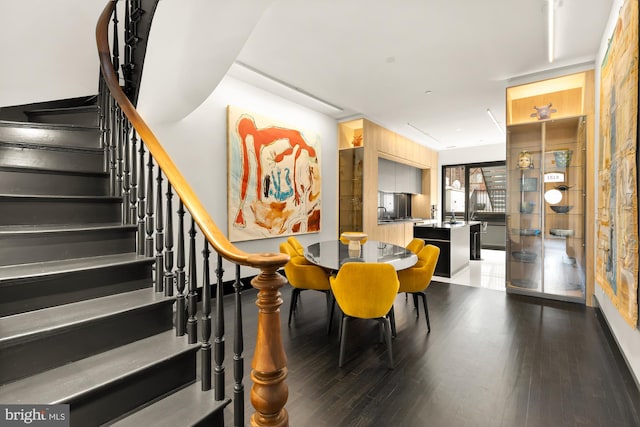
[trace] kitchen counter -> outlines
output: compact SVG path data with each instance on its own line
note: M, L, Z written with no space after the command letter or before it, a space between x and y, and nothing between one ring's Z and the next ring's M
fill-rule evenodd
M479 221L465 221L459 220L454 223L447 221L444 222L432 220L426 220L435 222L428 222L430 223L425 222L424 224L416 224L417 227L443 228L456 228L476 225L480 225L482 223Z
M446 221L432 224L416 224L414 227L414 237L423 239L425 243L434 245L440 247L440 254L434 275L446 277L451 277L455 274L468 266L469 262L471 249L470 244L470 226L475 226L481 223L477 221L457 221L453 223Z
M419 218L399 218L395 219L382 220L378 219L378 225L394 224L399 223L403 223L412 222L417 225L427 225L436 222L436 220Z

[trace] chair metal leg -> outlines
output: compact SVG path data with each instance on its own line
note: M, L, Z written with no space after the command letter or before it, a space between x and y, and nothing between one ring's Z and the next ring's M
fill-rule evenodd
M416 293L412 293L414 303L414 307L416 310L416 315L418 319L419 317L419 309L418 300L418 296Z
M332 323L334 314L335 304L335 300L331 291L329 290L330 291L326 291L327 313L328 316L327 321L327 334L329 335L331 331Z
M288 320L288 325L290 326L292 315L295 310L300 291L298 288L294 288L292 294L290 305Z
M422 292L419 295L421 296L423 300L423 304L425 313L426 323L427 323L428 333L430 332L430 323L428 310L426 293Z
M382 318L383 326L385 331L387 351L388 355L388 363L389 369L393 369L394 367L393 357L392 350L391 327L390 322L388 318Z
M344 366L343 365L344 356L346 347L346 337L348 326L349 317L344 315L341 323L342 327L341 328L340 343L339 366L340 367Z
M397 334L396 332L395 315L394 306L392 305L391 309L387 315L390 321L392 337L396 338Z

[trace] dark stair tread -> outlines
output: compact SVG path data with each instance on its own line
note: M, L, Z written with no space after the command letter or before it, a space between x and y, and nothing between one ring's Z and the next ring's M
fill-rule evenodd
M4 266L0 266L0 286L5 283L15 280L24 280L40 276L45 276L97 269L113 266L137 263L154 263L156 259L133 253L125 253L84 258L68 259L37 263Z
M186 336L176 337L174 330L169 330L144 339L77 361L7 384L0 387L0 402L4 404L13 403L28 403L39 402L51 404L67 402L80 395L121 380L134 373L187 352L196 352L199 348L199 344L188 344Z
M36 235L48 233L67 232L104 230L115 229L124 229L137 230L137 225L131 224L123 224L119 223L109 223L57 224L26 224L8 225L0 226L0 236L4 235L19 234L32 234Z
M117 314L139 309L159 303L172 303L174 299L155 292L150 287L139 290L82 301L4 317L0 319L0 347L49 335L55 335L58 331L76 326L92 320L96 320Z
M67 200L71 201L104 202L111 202L122 201L122 197L112 196L86 196L64 195L24 195L4 194L0 194L0 201L5 201L1 199L27 200L54 201L63 201Z
M33 142L29 142L11 141L0 140L0 145L10 147L27 148L45 150L53 151L72 152L78 152L102 154L104 153L104 149L99 147L79 146L54 145L50 144Z
M13 172L25 172L39 174L52 174L59 175L82 176L109 177L109 172L83 171L78 171L59 169L52 169L40 167L20 166L0 166L0 171Z
M196 382L110 425L121 427L129 426L134 427L144 426L165 427L172 427L180 425L196 425L214 411L221 410L229 404L231 400L227 398L221 401L215 401L215 390L201 391L201 382Z
M17 127L30 129L35 128L45 129L62 130L77 130L98 131L101 129L97 126L88 126L72 124L53 124L49 123L27 122L0 120L0 127Z
M90 104L92 105L87 105L67 107L63 107L43 108L28 110L25 112L28 114L37 114L60 113L67 113L71 114L81 112L96 112L100 110L96 104Z

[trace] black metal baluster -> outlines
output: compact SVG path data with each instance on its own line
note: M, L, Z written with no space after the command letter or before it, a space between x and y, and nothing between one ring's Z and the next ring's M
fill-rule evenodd
M201 357L201 388L203 392L211 389L211 336L211 290L209 264L209 257L210 253L208 241L204 238L204 248L202 252L204 260L203 267L202 313L201 324L202 330Z
M215 389L215 399L220 400L224 399L225 389L225 379L224 377L225 369L223 364L224 360L225 342L224 337L224 321L223 298L224 294L223 281L223 277L224 271L222 261L222 256L218 254L218 259L216 273L217 277L216 296L216 313L215 336L214 346L215 348L215 367L214 371Z
M112 196L117 194L116 185L116 140L118 136L117 129L117 121L116 114L117 104L111 97L110 108L110 147L109 151L110 167L110 193ZM119 54L118 31L117 7L114 7L112 20L113 24L112 62L115 73L117 79L119 79Z
M138 204L137 208L138 222L138 243L137 247L138 251L138 255L145 255L145 217L146 207L145 194L146 188L144 167L145 165L145 153L144 142L140 139L139 158L139 170L138 177L139 181L138 186Z
M164 292L164 256L163 252L164 248L164 221L163 210L162 187L162 181L163 181L161 168L158 166L157 170L156 203L156 211L155 215L156 231L155 241L156 249L156 269L155 288L156 292Z
M236 263L235 268L236 272L234 285L235 297L235 320L234 349L233 363L234 367L234 385L233 389L234 397L234 426L244 426L244 389L243 380L244 374L243 361L243 330L242 315L241 294L242 286L240 278L240 265Z
M166 211L167 215L166 222L165 251L164 259L165 263L164 286L165 296L173 296L173 284L174 280L173 265L173 225L172 202L173 195L171 183L167 181L166 206Z
M103 99L102 113L103 127L102 135L103 153L104 157L103 170L110 173L110 103L112 98L107 91L104 101Z
M100 73L99 82L99 94L98 105L99 125L101 132L101 147L104 151L103 162L103 171L108 171L108 141L107 137L108 133L105 111L107 111L107 104L110 96L102 73Z
M131 127L128 119L123 114L123 144L124 156L123 163L124 161L123 170L123 191L122 195L123 199L122 208L123 224L131 224L131 221L129 213L130 205L130 188L131 184L130 167L130 152L129 135Z
M130 180L131 184L130 195L130 203L129 212L130 224L135 224L137 220L137 211L136 204L138 195L137 188L138 177L137 156L137 136L136 131L133 127L131 130L131 146L130 150L131 156L131 176Z
M176 310L176 336L183 336L186 332L186 319L185 315L186 311L186 303L184 294L186 283L186 275L184 270L185 264L185 243L184 230L184 216L185 212L182 200L179 201L178 218L177 256L176 287L177 287Z
M112 30L113 37L113 42L112 46L113 52L112 59L116 77L119 81L119 53L118 30L118 24L117 11L117 7L113 7L113 32Z
M110 195L116 195L116 152L117 126L116 111L117 105L114 99L110 96L109 115L109 153L110 175Z
M115 128L113 134L115 136L116 158L116 177L115 196L122 197L123 183L123 113L118 105L116 105L115 116L116 121L115 124Z
M189 289L188 298L188 313L187 326L188 342L192 344L197 342L197 320L196 316L197 308L197 284L196 257L195 253L196 249L195 238L196 234L195 225L195 221L192 216L191 223L191 227L189 233L190 237L189 248L189 276L188 285Z
M130 6L130 0L126 0L124 7L125 12L124 21L124 62L122 68L124 83L124 91L127 97L131 99L130 91L131 87L130 83L131 79L131 71L133 67L132 60L132 48L129 42L131 31Z
M146 204L146 240L145 255L148 257L152 257L154 253L154 243L153 239L154 225L154 214L153 210L154 208L153 179L154 164L151 152L149 152L147 165L148 173L146 184L147 184L146 191L147 189Z

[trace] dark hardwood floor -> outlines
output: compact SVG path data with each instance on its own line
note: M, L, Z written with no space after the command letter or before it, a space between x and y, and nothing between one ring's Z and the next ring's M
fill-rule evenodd
M640 394L609 334L603 327L597 310L583 306L512 295L498 291L434 282L427 291L432 332L428 335L423 313L416 319L412 299L400 294L394 303L398 336L392 341L396 369L388 370L384 343L379 342L377 322L353 321L350 326L345 367L338 368L339 349L336 314L332 334L326 335L325 295L312 291L302 292L299 307L290 328L286 325L291 287L284 288L281 314L283 342L287 353L289 398L286 406L292 426L513 426L542 427L565 426L640 426ZM256 291L248 290L243 293L245 348L246 425L253 410L249 402L250 388L249 372L255 339L257 310L254 304ZM231 312L227 311L226 353L229 359L233 346ZM230 307L233 299L226 297L225 304Z

